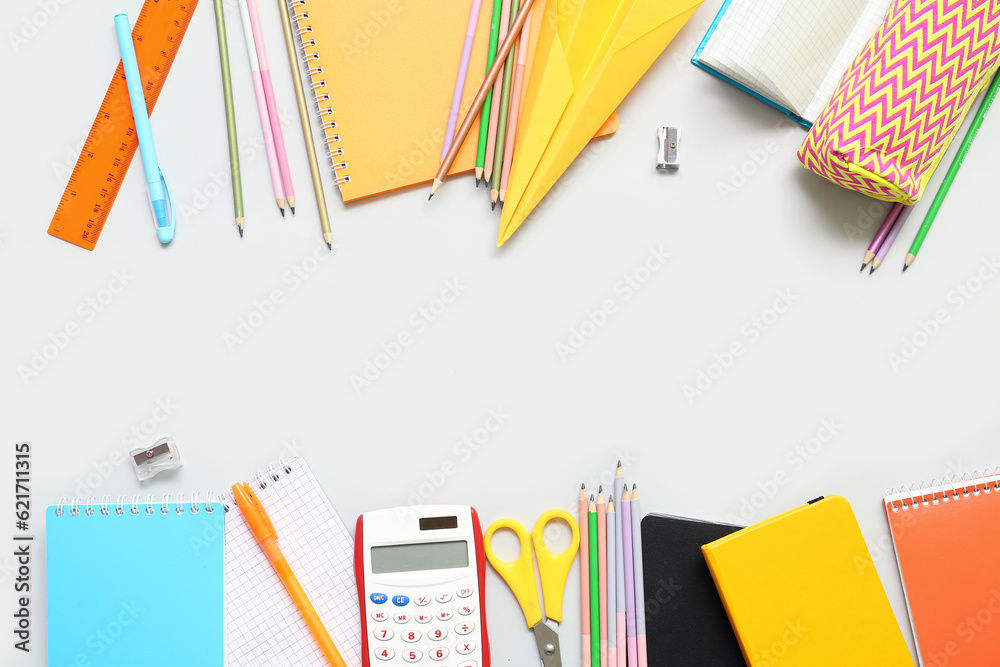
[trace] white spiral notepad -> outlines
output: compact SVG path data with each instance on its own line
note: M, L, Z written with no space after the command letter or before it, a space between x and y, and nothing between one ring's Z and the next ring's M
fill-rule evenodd
M271 466L248 480L273 522L279 546L317 611L347 664L352 667L361 667L359 607L353 569L353 539L302 458L294 458ZM233 500L224 498L226 513L225 548L226 656L228 667L320 667L328 664L291 598L258 544Z

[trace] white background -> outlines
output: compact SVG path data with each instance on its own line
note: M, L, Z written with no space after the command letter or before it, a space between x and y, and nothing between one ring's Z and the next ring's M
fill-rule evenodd
M805 133L774 110L690 65L689 59L721 2L707 1L621 106L618 134L588 148L559 184L560 192L501 249L495 247L498 219L470 177L454 178L429 204L424 187L344 207L326 175L336 247L329 259L321 240L275 1L260 7L298 195L297 216L278 216L263 156L243 161L248 232L241 241L234 226L230 191L213 187L212 176L229 172L212 3L202 0L152 118L160 155L179 204L190 207L171 245L160 247L151 223L141 169L133 165L94 253L47 236L46 229L119 57L111 16L119 10L137 16L139 0L94 3L68 0L26 41L17 40L44 2L4 3L0 71L3 83L0 233L0 442L6 442L0 522L4 649L17 665L45 665L43 507L83 489L94 496L221 489L282 454L303 454L349 526L365 510L403 504L431 478L439 482L428 501L474 505L486 523L508 515L530 527L546 508L574 507L579 485L609 478L616 459L625 458L627 479L640 485L643 509L716 520L758 521L822 494L842 494L852 503L907 641L910 628L880 500L886 488L1000 463L996 450L999 281L976 282L1000 244L995 203L1000 120L987 121L913 269L901 276L902 258L930 200L920 205L880 271L859 276L860 259L886 207L828 183L802 169L793 155ZM32 653L12 650L12 444L18 439L33 444ZM496 664L532 664L537 650L512 595L492 571L488 576L489 626ZM109 463L128 451L133 428L144 445L167 433L177 438L186 465L140 486L129 466ZM227 15L240 138L261 136L236 5L228 2ZM566 593L562 646L566 665L579 663L579 579L574 565ZM683 128L679 173L655 171L655 128L662 123ZM413 341L360 393L350 381L403 331ZM565 361L557 350L609 298L617 310ZM499 409L509 417L473 456L463 456L454 446ZM275 289L285 300L235 347L226 340ZM35 376L21 377L34 356L71 323L81 329ZM450 280L461 285L460 296L422 331L410 318L434 303ZM841 425L807 462L794 457L827 419ZM128 284L96 313L85 302L105 299L115 272L128 274ZM745 351L723 373L709 365L736 341ZM691 401L683 390L710 369L718 379ZM628 299L615 285L636 271L646 283ZM671 255L660 271L642 273L652 247ZM775 322L768 311L782 291L794 302ZM903 364L891 362L914 337L922 347ZM919 333L938 310L947 318L931 337ZM954 290L967 283L978 292L968 301ZM295 269L312 270L304 283L290 277Z

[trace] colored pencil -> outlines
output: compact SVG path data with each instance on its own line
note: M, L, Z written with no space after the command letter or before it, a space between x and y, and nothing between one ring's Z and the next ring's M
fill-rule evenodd
M311 116L309 112L300 73L291 24L286 0L278 0L288 60L291 68L301 126L309 163L311 176L320 219L322 235L328 247L332 250L332 233L330 225L329 216L315 145L311 122Z
M507 56L504 68L500 105L500 116L498 122L495 153L493 164L493 170L490 181L491 187L490 195L491 199L491 208L494 208L499 196L499 187L502 170L504 151L510 111L512 82L515 66L516 54L512 49ZM519 0L511 0L511 13L516 12L519 7ZM511 34L517 36L517 31L509 30Z
M522 29L513 79L510 107L499 188L499 202L503 204L509 179L516 140L517 129L523 101L522 90L526 59L531 28L531 17L529 16Z
M483 176L487 143L491 114L493 91L491 87L483 103L480 119L479 136L475 171L477 188ZM501 14L503 4L502 0L493 0L490 36L487 52L487 72L492 65L495 58L501 21Z
M502 81L505 68L505 64L502 58L498 75L490 90L491 104L489 127L487 129L487 142L485 151L484 178L488 186L491 179L496 148L496 139L499 120L499 114L501 95ZM502 4L498 40L503 41L508 33L511 5L511 0L503 0Z
M911 245L904 264L903 272L913 263L932 224L974 140L996 96L1000 80L1000 74L996 74L993 78L952 163L949 168L923 222L920 227Z
M635 484L633 483L630 504L633 546L634 591L636 606L636 640L637 662L638 667L647 667L644 578L642 552L641 529L641 521L642 517L639 502L639 495Z
M617 534L616 517L613 498L608 498L606 511L607 565L607 603L608 607L606 622L604 626L607 630L607 661L604 667L614 667L617 663L616 616L616 554Z
M256 0L246 0L248 7L255 48L257 53L267 110L272 132L279 169L281 176L285 198L292 213L295 214L295 197L280 120L275 98L269 67L265 42L261 31L259 15Z
M430 199L442 185L457 156L460 147L469 133L471 127L478 115L477 109L480 109L487 93L497 77L501 65L514 46L518 32L529 14L534 0L524 0L510 28L509 32L498 48L497 56L493 65L487 73L471 105L470 109L456 134L452 146L439 167L431 186Z
M582 646L582 667L590 667L590 592L589 575L590 571L589 562L589 523L588 502L585 484L581 484L578 506L580 537L581 620Z
M615 542L616 582L616 612L615 629L617 653L616 652L617 665L611 667L626 667L626 610L624 556L623 544L624 532L624 522L620 519ZM619 515L624 516L620 500L623 494L624 487L623 468L619 460L614 481L614 499L619 502Z
M891 229L893 224L903 207L902 203L897 203L889 209L887 214L872 240L865 254L862 266L861 271L873 260L880 246Z
M459 67L448 118L441 158L443 159L451 145L457 121L468 72L468 67L473 45L481 7L481 0L472 0L464 43L460 58Z
M214 0L214 5L222 78L231 174L231 184L233 193L235 220L241 239L244 231L244 215L237 135L228 48L223 5L222 0Z
M635 596L634 579L634 546L632 533L631 508L631 503L627 489L624 489L621 501L621 518L623 537L626 609L626 644L628 665L636 667L638 658L636 634L636 611L637 601Z
M282 215L284 217L285 196L281 178L264 90L247 1L239 0L238 5L243 25L244 36L248 54L265 146L265 150L270 171L275 198Z
M871 265L870 272L870 276L878 268L884 260L901 230L907 219L913 210L913 205L905 206L895 221L889 233L881 245Z
M596 505L593 495L591 495L588 509L589 537L590 545L589 549L590 589L590 624L591 646L591 667L601 667L599 615L599 605L598 538Z
M608 647L607 624L608 600L607 595L607 521L606 504L602 487L599 487L599 491L597 503L598 553L598 570L599 580L598 584L600 660L605 667L608 663L607 656Z

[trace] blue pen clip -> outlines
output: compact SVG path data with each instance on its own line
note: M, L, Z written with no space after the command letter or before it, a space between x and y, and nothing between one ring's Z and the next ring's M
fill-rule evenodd
M176 217L174 201L161 167L157 166L160 178L166 196L165 205L165 210L158 210L152 199L151 192L149 200L159 241L165 245L170 243L174 239ZM159 224L162 218L163 224Z

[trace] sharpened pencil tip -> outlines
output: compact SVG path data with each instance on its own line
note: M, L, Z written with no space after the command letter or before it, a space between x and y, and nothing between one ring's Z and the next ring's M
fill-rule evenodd
M582 483L581 486L581 490L585 490L586 488L586 487L585 483Z
M295 213L295 207L290 205L289 207L292 215L296 214Z
M495 210L496 204L496 202L494 201L492 202L491 203L491 211L494 210Z
M902 270L903 274L909 267L909 265L905 265L904 263L904 266Z
M433 195L433 193L431 193L428 198L428 202L429 201L432 199Z
M865 263L864 263L861 265L860 272L863 272L864 268L868 265Z
M285 215L285 210L284 208L280 208L281 215L284 219Z
M328 249L332 251L332 243L327 241Z
M621 460L618 460L617 467L622 467L622 463Z
M480 184L480 179L477 178L475 182L475 187L478 188Z
M869 275L871 275L873 274L875 269L874 265L873 264L870 268Z

